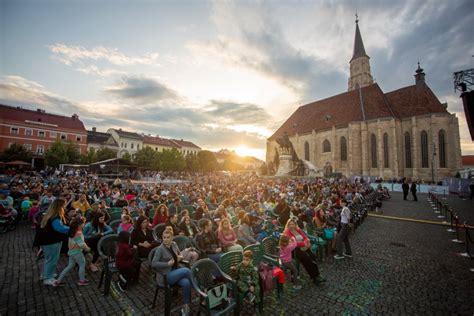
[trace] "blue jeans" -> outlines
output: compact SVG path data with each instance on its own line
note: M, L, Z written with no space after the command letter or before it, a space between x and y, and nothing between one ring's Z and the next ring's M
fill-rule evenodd
M214 261L214 262L219 263L221 255L221 253L217 253L213 254L206 254L208 258Z
M81 281L85 280L85 267L86 263L85 258L82 252L71 255L69 255L69 259L68 264L61 273L58 278L59 281L63 281L62 280L67 274L75 265L77 263L79 266L79 280Z
M173 270L167 274L167 278L168 284L173 285L177 283L183 290L183 297L185 304L189 304L191 300L191 270L187 268L179 268L175 270Z
M57 263L59 259L62 242L52 244L48 245L43 245L42 247L44 254L44 258L43 277L45 281L50 280L54 278L54 274L56 269Z

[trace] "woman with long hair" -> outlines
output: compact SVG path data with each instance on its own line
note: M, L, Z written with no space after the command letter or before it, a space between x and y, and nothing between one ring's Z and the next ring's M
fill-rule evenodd
M99 252L97 248L98 242L103 236L108 235L113 233L113 229L105 223L105 215L102 211L97 211L92 214L92 220L86 224L83 231L84 237L88 246L92 249L93 254L93 258L91 263L89 267L92 272L97 272L98 270L96 263L99 257Z
M147 217L143 216L139 216L135 223L135 227L131 233L131 237L130 244L137 246L138 252L139 257L143 258L147 258L150 251L154 248L159 245L159 242L154 239L152 231L149 225L149 221Z
M68 238L69 228L66 221L64 209L67 201L59 197L51 203L41 221L38 232L38 244L42 247L45 258L43 270L43 283L46 285L54 286L55 282L54 276L60 254L62 243Z
M217 233L218 239L223 248L224 253L226 251L237 250L241 251L243 250L242 246L238 244L238 242L236 234L230 223L230 221L228 218L224 218L220 221L219 226Z
M164 204L159 204L155 209L155 213L153 219L152 226L154 227L159 224L166 223L169 217L168 207Z
M310 242L303 230L298 227L297 222L293 219L289 219L286 224L283 234L287 235L290 239L293 237L297 244L295 251L296 258L304 267L310 276L314 283L318 283L326 281L320 277L318 266L316 261L317 259L313 252L311 251L311 247Z

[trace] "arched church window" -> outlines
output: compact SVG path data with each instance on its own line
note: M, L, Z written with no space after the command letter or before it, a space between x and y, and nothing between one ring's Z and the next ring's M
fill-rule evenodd
M426 131L422 131L421 134L421 156L422 168L427 168L429 167L428 152L428 135Z
M405 167L408 168L412 168L412 164L411 145L411 137L409 132L406 132L404 137L405 139Z
M384 133L383 138L383 143L384 161L384 168L389 168L389 153L388 134L386 133Z
M439 151L439 167L442 168L446 168L446 134L444 130L440 130L438 134L438 139L439 145L438 143Z
M305 160L308 160L309 162L310 158L310 152L309 143L307 142L305 142L304 149L304 154Z
M371 153L371 167L373 168L377 168L377 142L375 134L371 134L371 142L370 140L371 147L370 145Z
M347 146L346 139L343 135L340 140L341 151L340 156L341 154L341 161L347 161Z
M331 152L331 146L329 141L328 140L324 140L323 145L323 152Z

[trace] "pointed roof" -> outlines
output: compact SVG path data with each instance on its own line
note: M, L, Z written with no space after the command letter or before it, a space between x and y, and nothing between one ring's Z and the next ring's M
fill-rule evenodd
M369 58L370 57L366 54L364 46L360 32L358 24L358 17L356 20L356 28L354 44L354 48L353 55L351 59L351 61L355 59L360 57L364 57L364 56Z

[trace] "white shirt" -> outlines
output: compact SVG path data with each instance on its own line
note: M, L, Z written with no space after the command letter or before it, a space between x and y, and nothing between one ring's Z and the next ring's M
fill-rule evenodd
M349 208L346 206L342 208L341 215L341 224L348 224L351 217L351 213Z

